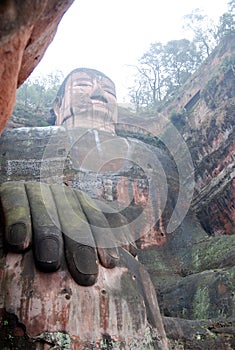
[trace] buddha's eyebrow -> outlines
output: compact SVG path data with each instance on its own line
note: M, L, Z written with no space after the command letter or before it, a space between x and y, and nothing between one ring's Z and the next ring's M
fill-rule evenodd
M75 81L87 81L92 82L92 79L87 77L82 77L84 78L76 78Z
M107 83L103 83L102 86L102 87L112 89L110 90L115 90L115 89L112 85Z

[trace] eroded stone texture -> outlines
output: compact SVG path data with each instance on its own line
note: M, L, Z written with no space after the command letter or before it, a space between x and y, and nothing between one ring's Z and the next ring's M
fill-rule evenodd
M18 321L26 326L28 338L37 339L46 340L42 335L43 333L62 331L70 336L71 342L69 349L82 349L84 345L92 346L102 341L102 334L110 337L113 342L122 342L126 349L131 349L130 342L147 342L148 324L146 317L146 306L158 311L156 297L151 300L149 298L151 288L146 293L151 305L147 306L145 299L138 291L138 265L135 272L136 280L130 275L131 271L122 265L118 268L110 270L101 268L98 281L95 286L87 288L79 286L73 281L64 265L61 271L50 274L41 273L35 269L32 254L29 252L23 255L8 254L5 261L5 269L3 273L1 287L4 291L1 295L1 309L4 308L9 313L17 315ZM152 324L161 321L160 315L154 314L154 319L151 319ZM154 348L149 339L148 348Z
M13 314L12 318L16 317L16 324L24 322L23 326L15 329L16 334L8 333L8 343L3 345L9 345L13 336L25 336L25 325L31 341L35 340L31 348L48 348L49 345L65 349L72 339L71 349L88 348L107 346L118 341L125 348L133 348L133 342L151 348L167 349L166 339L163 328L154 334L149 334L149 324L146 317L147 313L153 328L162 326L159 311L152 316L152 311L158 309L154 291L143 286L138 290L135 279L128 275L124 267L114 270L107 270L100 273L102 291L95 287L89 291L77 286L70 277L67 270L63 270L57 274L51 275L42 274L34 269L31 252L27 252L24 256L9 254L1 259L1 310L6 310L6 314ZM1 61L0 74L1 84L0 95L1 131L11 113L15 99L15 90L28 76L40 60L46 48L54 36L58 22L72 1L25 1L21 3L13 0L0 4L1 23L0 28L0 53ZM36 180L40 177L39 173L41 158L36 156L23 164L19 160L19 156L13 157L14 152L7 162L7 178L11 178L14 172L25 180L30 173ZM4 319L1 327L6 327L8 321ZM126 295L121 291L123 282L125 286ZM30 145L30 141L25 141L25 150ZM64 149L60 149L58 156L63 155ZM69 338L65 333L61 332L61 328L69 333ZM35 342L44 343L35 347ZM58 170L57 158L54 164ZM45 140L41 139L39 143L43 144ZM116 320L113 316L113 312L117 315ZM89 313L91 318L87 317L87 309ZM108 293L111 287L112 295ZM151 342L155 338L155 345ZM80 319L76 317L79 312ZM147 299L151 304L146 304ZM112 277L112 273L118 275ZM74 294L80 296L74 298ZM21 346L20 342L15 346ZM58 178L55 171L55 178ZM113 283L115 279L115 289ZM103 333L101 337L101 328Z
M0 56L1 60L0 69L0 130L2 131L6 123L12 112L15 101L16 88L25 81L25 80L40 61L46 49L52 40L54 36L59 22L64 13L68 8L72 4L73 0L59 1L54 0L52 1L42 0L44 1L28 0L21 2L12 0L2 2L0 6Z
M224 40L199 70L195 74L184 90L168 108L168 113L172 110L176 111L180 114L184 115L184 108L187 107L187 111L185 119L186 124L182 131L185 140L190 150L195 168L195 178L196 182L194 199L192 205L207 233L212 235L231 234L235 234L235 192L234 188L235 136L235 130L234 126L235 116L235 105L234 46L234 36L228 36ZM188 108L187 104L197 93L200 96Z
M235 322L234 318L225 320L218 321L214 320L190 321L178 318L164 318L164 324L168 335L171 340L170 342L172 350L186 349L221 350L228 350L233 349L235 345L235 341L234 332Z
M208 319L213 318L217 319L234 317L234 299L235 277L234 272L235 250L235 245L234 236L216 237L208 237L195 216L188 215L177 230L173 233L167 235L167 239L165 245L149 248L138 252L139 259L149 271L151 278L156 289L161 312L166 316L171 317L178 317L186 319Z
M235 249L233 236L223 237L208 237L197 220L193 215L189 215L175 232L163 236L160 232L161 227L159 223L150 231L151 236L140 237L138 244L146 249L138 252L139 258L147 268L158 294L161 312L169 317L180 317L186 319L233 317L235 312L233 299L234 281L234 269ZM111 163L112 172L101 175L98 179L85 169L80 172L76 169L79 161L95 141L94 133L89 133L90 139L86 137L86 148L78 147L80 159L77 152L72 154L66 131L63 127L19 129L4 133L1 144L2 152L2 162L7 168L2 167L3 174L9 167L7 157L16 158L22 162L19 167L11 167L8 173L8 180L29 178L32 173L32 164L40 164L44 181L61 183L66 182L71 186L78 187L86 191L93 197L102 199L106 197L108 187L112 186L112 197L110 201L121 206L126 203L130 203L130 198L134 198L134 203L126 214L131 219L135 213L139 215L146 206L142 205L141 196L144 188L148 193L143 196L145 205L148 197L149 183L143 173L130 162ZM163 228L165 227L174 203L173 193L177 193L177 185L174 181L174 167L170 166L170 159L163 151L155 150L163 165L172 189L164 214ZM107 308L110 298L103 297L100 307L95 310L103 315L102 327L107 328L108 321ZM121 324L120 317L125 317L122 310L116 309L117 318ZM147 210L145 217L147 223L154 211ZM39 166L34 172L35 180L40 180ZM27 145L29 151L24 153L18 151ZM59 164L57 154L64 154ZM132 140L129 138L129 152L132 148ZM42 155L46 166L44 170L41 161ZM15 151L11 141L15 141L17 146ZM99 132L99 138L101 143L103 133ZM124 154L127 150L126 141L120 141L125 143ZM106 271L110 280L112 272ZM121 299L115 305L120 308ZM49 152L44 152L47 144ZM68 291L68 285L63 287ZM58 139L51 137L58 135ZM135 153L137 161L139 155ZM150 155L153 150L150 146Z
M234 271L235 251L234 228L235 216L234 161L235 157L234 150L234 109L234 37L227 37L224 41L201 68L185 86L173 102L161 112L167 116L173 111L184 121L175 125L182 134L190 150L194 164L196 185L195 192L190 212L175 232L166 235L163 245L148 247L149 243L144 236L141 246L148 248L139 252L139 258L148 270L150 274L157 292L161 312L169 318L169 325L172 317L179 317L178 326L176 320L174 331L184 322L181 318L190 320L207 319L218 319L218 325L228 322L230 328L224 331L222 329L214 336L197 335L195 327L191 340L186 337L186 330L183 326L172 344L173 348L224 349L233 348L234 324L229 322L234 319L234 300L235 278ZM120 135L133 136L149 143L157 143L151 136L148 130L155 136L161 130L154 119L149 121L150 125L143 130L127 124L123 117L123 124L119 123L117 130ZM167 335L171 340L172 336L171 330L166 326ZM171 185L177 193L177 186L171 181ZM172 211L168 211L167 219ZM192 340L197 338L197 343ZM227 330L231 336L226 334ZM159 147L163 148L160 142Z
M47 128L26 128L5 132L1 139L1 159L3 180L23 180L32 178L37 181L42 180L46 182L63 184L63 182L87 191L93 197L106 199L107 193L107 186L112 186L112 194L116 191L116 195L112 196L112 203L117 204L116 208L121 210L122 206L125 207L134 197L134 202L129 209L129 219L133 218L133 208L137 210L137 217L146 204L146 199L150 198L148 179L143 171L139 172L139 167L133 166L132 162L126 161L126 156L128 152L131 160L131 154L138 145L135 141L127 141L118 137L118 150L119 156L123 145L123 157L116 164L115 157L111 156L111 165L102 158L105 172L100 174L100 188L96 177L92 175L88 166L80 166L94 144L97 146L97 134L100 142L99 148L95 147L94 152L103 152L104 158L106 153L101 140L114 142L114 152L116 152L116 138L109 133L100 133L86 132L82 129L76 130L78 145L63 127L51 127ZM133 298L132 288L135 293L137 288L133 285L137 279L140 269L131 275L127 270L124 275L122 288L115 292L117 280L108 272L109 277L107 281L113 286L116 298L112 305L112 296L105 293L101 294L103 302L101 306L97 300L97 295L90 296L98 309L97 314L103 315L101 323L92 326L98 334L106 333L114 339L132 341L136 338L135 331L140 340L144 338L147 325L146 312L148 316L148 322L159 327L161 320L159 312L155 310L155 293L153 289L150 296L151 282L144 271L139 278L143 283L141 291ZM155 217L154 210L157 206L150 201L150 210L145 213L145 220L141 220L142 229L147 231L145 224L155 223ZM49 304L47 314L53 318L54 312L51 308L51 300L55 300L54 294L46 298ZM19 310L27 309L28 305L14 308L14 312L20 319L25 319L25 316L19 317ZM32 326L37 334L47 330L43 328L40 332L42 324L38 323ZM125 193L129 187L129 197L121 197L118 188ZM138 317L133 330L129 329L132 318ZM138 163L143 153L135 153L134 160ZM114 321L114 314L118 319L118 326L107 326ZM145 306L141 313L137 312L139 302L142 306L144 301ZM37 298L32 296L32 302L39 302L44 292ZM32 282L38 286L44 285L44 280ZM63 288L67 290L76 288L74 281L72 285ZM97 157L93 154L91 163L85 163L94 166L94 161ZM51 329L55 320L52 319L47 326ZM97 319L96 314L89 309L92 318ZM121 336L123 326L126 330L125 336ZM61 276L54 274L56 280L61 280ZM99 279L95 288L102 286ZM80 331L81 339L88 341ZM167 157L159 151L159 157ZM136 176L132 179L131 175L133 170ZM79 131L84 138L82 144ZM126 303L127 309L122 306L122 302ZM70 305L64 312L70 312ZM19 150L26 149L25 155ZM61 325L61 320L57 317L57 322ZM132 312L127 313L133 304ZM143 293L148 296L142 300ZM153 159L144 159L149 163ZM35 309L35 305L31 305L30 309ZM149 157L153 155L149 149ZM81 182L81 174L85 175ZM128 183L125 187L123 179ZM88 318L89 325L93 322ZM56 285L51 291L56 291ZM153 216L153 220L149 220L150 216ZM150 300L150 307L146 306ZM42 304L45 307L45 298ZM21 294L26 294L24 289ZM106 180L112 179L112 183ZM69 321L66 329L69 329ZM106 171L111 168L111 172ZM147 193L143 194L146 189Z
M59 349L70 349L74 350L100 348L108 342L114 346L130 349L137 344L147 349L168 349L162 322L154 289L147 273L141 265L125 251L120 251L121 260L118 267L114 269L101 268L97 283L89 288L78 286L71 277L64 262L61 269L57 272L49 274L43 273L35 269L32 252L30 251L22 255L9 253L6 257L1 259L2 268L1 275L1 292L0 307L3 320L0 330L4 335L4 328L8 325L5 314L16 315L17 321L12 327L12 338L18 337L22 343L26 330L29 349L41 349L40 344L46 344L57 345ZM63 334L63 343L60 342Z
M134 139L125 139L105 132L94 130L90 131L82 128L68 131L62 127L50 127L46 128L22 128L4 132L0 140L2 170L1 175L1 181L28 180L32 179L49 183L67 184L67 185L84 191L94 198L107 201L111 207L123 213L129 221L134 240L139 239L138 246L159 245L164 244L166 237L166 226L175 204L178 190L177 176L174 165L168 155L163 151ZM170 187L171 191L166 190Z
M7 156L23 160L19 167L11 168L11 172L8 171L8 179L15 179L22 180L31 176L32 170L31 166L37 158L42 170L43 168L41 158L43 154L45 167L43 172L34 172L35 180L39 180L41 174L44 181L61 183L65 182L71 186L77 187L85 191L94 198L105 199L109 189L109 203L119 209L124 206L124 212L130 222L136 215L137 217L145 210L147 199L150 199L150 205L144 214L137 230L133 231L133 239L139 238L138 245L146 250L138 252L139 258L147 268L158 294L161 312L167 316L191 319L211 318L230 317L234 315L233 291L234 287L234 270L235 249L233 236L225 237L208 237L196 218L192 215L188 215L177 230L170 234L165 235L165 229L175 203L175 198L177 194L177 174L170 158L164 151L148 146L149 158L145 157L146 162L152 165L154 152L163 167L171 190L169 194L163 216L155 226L156 211L159 206L157 202L161 197L157 191L157 186L160 181L161 172L155 172L158 182L154 184L155 195L149 192L149 180L151 180L153 170L145 173L129 161L113 162L113 156L109 172L101 174L98 177L87 168L83 167L79 171L79 165L94 146L94 152L102 151L102 137L106 140L115 140L114 136L100 132L96 135L92 132L81 130L81 134L85 136L85 144L81 143L82 138L78 137L78 144L72 142L73 150L68 142L67 131L61 127L49 128L16 129L13 131L4 133L1 146L3 150L2 162L6 167L3 173L8 169L8 163ZM120 155L122 144L124 156L129 152L129 159L132 159L131 153L136 145L136 140L128 139L128 143L120 138L118 150ZM30 150L22 154L17 151L27 144ZM87 161L86 166L94 166L94 161L97 157L96 152L92 157L92 162ZM143 154L134 152L137 164ZM147 235L136 237L136 231L143 233L147 230ZM14 140L17 146L14 152L10 140ZM62 154L61 163L57 163L57 154ZM99 135L99 150L95 146ZM129 207L125 205L131 202L131 198L135 200ZM143 143L137 142L138 145L142 151ZM103 159L107 171L109 168L107 162ZM154 223L153 227L146 227L150 222ZM51 137L58 135L58 139Z
M192 208L197 214L206 232L211 235L234 234L235 210L234 171L235 148L234 121L235 102L234 98L235 90L234 67L234 35L226 37L208 59L184 86L173 101L161 110L160 114L135 122L133 117L121 116L116 127L117 133L124 136L133 136L147 142L156 143L150 136L164 135L164 126L171 115L178 115L178 123L174 124L178 128L189 148L194 165L195 184L195 193L192 204ZM159 139L158 147L163 147ZM164 121L163 127L161 121Z
M91 348L95 344L114 344L130 349L137 344L146 348L152 348L167 349L167 344L156 297L154 289L147 273L135 259L127 253L122 258L119 266L113 270L109 270L101 268L98 281L91 289L78 286L71 278L65 266L58 272L51 274L39 273L34 267L31 252L22 255L7 254L6 262L2 261L5 268L2 272L2 286L4 290L2 304L2 308L18 317L19 321L25 325L29 336L45 342L49 332L62 330L72 338L71 349L81 349L85 346ZM96 188L97 180L91 176L88 168L85 174L85 180L81 186L79 167L84 157L91 148L90 143L97 141L97 135L90 133L92 139L87 138L84 147L75 147L72 136L62 127L50 127L48 128L23 128L5 132L1 138L1 158L3 181L32 179L36 181L42 180L49 183L69 183L76 187L83 186L82 189L90 189L88 193L99 199ZM117 163L112 163L112 170L126 170L121 177L128 181L130 174L130 165L125 160ZM111 183L101 181L101 199L107 195L107 189ZM134 185L130 197L134 192L136 204L140 202L141 191L136 191L136 185ZM98 135L101 142L103 134L108 140L112 135L99 132ZM120 145L124 145L124 155L127 148L126 140L119 141ZM135 184L142 181L146 182L146 177L134 180Z

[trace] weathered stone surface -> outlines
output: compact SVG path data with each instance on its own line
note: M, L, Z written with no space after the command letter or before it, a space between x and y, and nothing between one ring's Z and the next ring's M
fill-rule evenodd
M234 236L218 237L208 237L195 217L188 215L177 230L173 234L167 235L166 243L159 247L153 247L145 250L138 253L139 258L149 272L152 280L156 289L161 312L168 317L178 317L186 319L203 319L229 317L233 317L235 312L234 299L235 277L234 272L235 250L235 243Z
M178 318L164 318L163 319L168 338L172 340L170 342L172 350L196 349L211 350L229 350L233 349L235 345L235 341L234 332L235 322L234 318L230 319L220 320L222 321L213 320L191 321Z
M81 287L74 282L64 264L61 270L55 273L48 274L37 271L34 266L32 252L21 255L9 254L1 260L2 267L1 274L1 298L0 302L3 318L3 326L7 326L5 313L15 315L18 320L13 332L12 338L17 337L23 341L24 329L26 329L30 349L41 349L40 344L47 344L56 345L60 349L83 349L102 348L108 341L115 346L120 346L124 349L132 349L136 343L147 349L167 349L161 318L158 308L157 300L149 278L135 259L131 258L132 263L136 270L131 272L131 266L124 267L129 259L123 258L118 268L110 269L101 268L97 284L88 288ZM59 331L64 335L64 343L60 341ZM140 277L145 281L146 287L141 285ZM141 273L146 274L141 277ZM3 327L0 331L5 331Z
M62 127L47 127L45 128L22 128L4 132L0 139L1 149L1 165L2 169L1 178L1 182L16 180L29 180L33 178L37 180L41 179L46 181L48 177L51 177L51 183L63 183L63 166L66 161L68 152L70 147L65 129ZM50 147L47 148L47 145L50 140Z
M12 112L15 101L15 96L16 88L25 81L25 80L40 61L46 49L52 40L56 32L57 26L64 13L74 0L58 1L54 0L52 1L42 0L44 1L28 0L23 2L13 1L3 1L0 6L0 56L1 60L0 69L0 130L2 131L6 123Z
M2 166L1 175L1 181L28 180L32 179L49 183L67 184L67 185L84 191L94 198L108 201L109 205L122 213L127 217L134 239L139 239L139 247L150 245L160 245L165 242L166 226L174 207L178 191L177 176L174 165L168 155L163 151L134 139L126 139L107 133L95 130L91 131L81 128L72 131L68 131L62 127L49 127L45 128L22 128L4 132L0 140L1 153L0 158ZM167 196L167 186L171 188ZM164 209L165 200L167 204Z
M146 161L152 164L154 151L164 168L171 190L168 197L162 220L149 231L147 236L139 237L139 246L146 249L138 252L139 258L148 269L158 294L161 312L167 316L191 319L230 317L234 315L233 291L234 287L234 263L235 257L234 236L224 237L208 237L196 218L192 215L188 215L179 228L171 234L165 234L166 225L172 212L177 194L177 175L170 159L164 151L148 145L149 157ZM87 192L93 197L102 199L107 197L107 186L112 188L109 194L109 203L116 203L120 207L134 199L134 204L125 212L130 222L135 212L138 216L144 208L148 197L150 173L143 173L140 168L134 167L131 162L110 163L111 171L98 177L87 169L78 170L78 165L96 143L98 134L101 152L103 136L105 140L116 139L111 135L100 132L96 135L92 132L85 132L81 130L81 134L85 136L85 144L81 143L81 138L77 134L78 144L72 142L75 154L71 151L65 129L58 127L53 128L17 129L3 134L1 147L3 148L2 164L8 165L7 157L21 159L20 167L11 167L8 173L8 179L23 179L32 173L31 165L38 159L39 163L39 169L34 174L36 179L40 178L41 157L48 164L52 164L51 168L46 168L48 174L44 177L44 181L50 181L59 183L66 182L71 186L78 187ZM129 154L130 160L136 141L128 139L128 148L126 141L122 140L118 147L119 155L124 144L123 155ZM156 203L147 210L143 223L149 223L157 208ZM17 151L27 145L31 151L23 153ZM143 154L134 152L137 165ZM58 152L64 155L56 168ZM49 152L44 151L50 139L52 147L48 148ZM150 196L153 203L160 197ZM17 146L15 150L10 140L14 140ZM94 165L95 157L87 165ZM69 163L66 155L70 149ZM58 138L53 140L52 136L58 134ZM104 163L107 171L107 164L103 158ZM10 168L6 166L3 172ZM158 178L162 173L156 173ZM59 172L60 167L65 170ZM110 182L104 182L104 178ZM145 227L142 228L145 233ZM142 147L141 143L137 142Z
M115 279L117 289L112 289L110 271L105 270L104 275L100 274L104 288L100 291L94 288L88 292L75 284L67 271L63 271L54 277L40 273L33 268L31 251L22 256L9 254L1 259L1 288L5 289L1 295L1 306L2 316L9 315L8 319L2 319L1 334L5 334L1 339L1 346L14 346L14 348L48 348L47 344L60 348L69 348L73 349L109 346L118 341L126 348L132 348L132 343L143 341L143 346L151 348L159 345L163 349L167 348L163 327L161 330L163 335L162 347L158 339L155 345L149 340L155 338L148 334L148 326L146 314L151 316L151 322L155 328L157 318L151 314L151 309L149 304L147 314L143 298L146 298L146 287L141 287L144 295L141 300L141 293L137 291L136 286L131 287L131 282L136 283L131 276L125 276L126 282L124 282L127 294L126 305L122 289L122 272L127 273L121 266L118 270L120 283L118 286L117 275ZM1 83L0 96L1 132L14 106L16 88L25 80L40 60L45 50L54 36L58 22L72 1L26 1L20 4L15 1L10 1L0 5L1 14L0 35L0 54L1 60L0 75ZM18 162L19 157L10 160L7 177L12 175L12 168L22 176L21 172L37 176L39 167L33 160L28 168ZM152 310L156 310L157 303L153 289L149 295L152 306ZM88 311L92 320L97 323L89 322L89 318L83 317ZM79 301L73 297L73 291L79 294ZM110 287L113 291L112 298L107 291ZM30 340L27 344L22 342L22 338ZM158 325L161 325L161 318L159 313ZM107 334L111 328L113 337ZM113 318L113 308L117 319ZM137 313L136 302L140 309ZM101 328L103 332L103 339L101 339ZM82 318L78 319L77 314L78 312ZM69 336L65 333L68 328ZM80 301L80 310L77 309ZM106 271L110 277L105 276ZM14 331L9 332L9 327ZM65 282L65 288L61 288ZM132 304L136 312L131 308ZM114 336L117 330L118 336ZM68 307L68 303L73 304ZM125 322L122 317L126 317ZM75 320L79 320L77 325ZM26 336L25 325L27 332Z
M195 192L190 212L177 230L165 236L162 244L157 247L144 236L141 242L142 250L138 254L140 260L147 268L150 274L157 292L161 312L168 317L169 325L166 329L168 338L173 339L172 348L193 349L229 349L233 348L234 326L229 320L234 317L234 301L235 279L234 271L235 253L234 225L235 221L234 152L234 119L234 88L234 37L227 37L186 85L181 90L177 98L162 111L166 120L172 114L177 114L179 118L183 119L183 123L176 126L184 137L193 159L195 174ZM155 135L161 134L161 126L155 126L156 118L152 117L149 121L150 125L144 128L145 120L135 123L142 127L131 126L124 118L117 126L118 134L126 136L131 135L149 143L156 143L157 139L151 140L149 129ZM223 319L228 320L229 328L229 336L221 330L215 340L209 340L207 336L197 336L195 320L206 319L218 319L218 324L223 324ZM174 204L173 196L166 206L164 225L168 222ZM192 337L190 341L186 339L187 330L181 324L187 323L186 319L191 320L192 324ZM171 182L171 186L177 194L177 183ZM174 329L178 335L173 337L170 327ZM179 317L178 324L176 319L172 320L172 317ZM180 327L180 333L176 331ZM157 145L162 148L162 144Z
M192 208L197 214L206 232L213 235L234 234L235 210L234 206L235 200L234 180L235 138L234 132L235 90L234 68L235 60L234 35L226 37L188 82L181 88L175 99L164 108L155 116L148 118L137 118L136 122L133 117L121 116L116 127L117 133L124 136L132 136L151 143L150 136L164 136L164 128L172 115L178 115L178 119L182 121L182 125L176 125L183 137L190 151L194 165L195 184L195 193L192 204ZM164 146L160 141L158 147Z
M235 77L234 72L235 58L234 36L228 36L224 40L188 83L184 88L177 98L168 108L168 113L173 110L185 116L186 125L181 130L189 148L191 153L195 168L195 180L196 182L194 199L192 205L193 210L197 212L199 219L207 233L212 235L231 234L235 234L235 209L234 205L235 201L234 178L235 170L235 130L234 126L235 116ZM199 98L185 111L187 104L199 91Z
M161 235L159 223L149 237L141 237L139 243L141 247L153 246L138 253L139 258L148 269L158 294L161 311L165 315L173 317L181 317L189 319L232 317L234 313L233 291L234 287L234 266L235 252L233 236L223 237L208 237L195 217L189 215L184 221L176 232L166 235ZM51 181L50 173L54 176L52 182L62 183L67 181L71 185L82 188L94 197L105 198L107 191L107 182L102 181L102 175L99 180L83 168L84 175L81 182L79 172L76 168L76 160L79 164L79 158L70 156L68 163L66 155L70 147L65 129L58 127L47 128L17 129L6 133L2 136L2 162L7 168L2 167L3 174L9 167L8 158L16 158L21 161L20 166L11 166L7 176L11 180L16 179L20 180L31 177L32 171L32 164L37 164L36 159L39 161L38 168L34 170L35 179L39 180L40 176L41 159L44 155L44 162L53 166L46 168L48 175L44 177L44 181ZM113 163L108 178L112 187L110 200L120 202L120 206L131 201L129 196L134 198L135 205L141 205L140 197L144 185L148 191L148 183L139 168L134 168L127 162L118 164L120 168L115 170ZM174 167L170 166L170 158L162 151L156 150L170 182L173 189L172 195L177 192L177 185L174 185ZM90 139L86 138L85 148L78 147L82 158L89 148L89 144L96 142L94 133L89 133ZM168 201L164 224L164 228L173 206L174 200L174 195ZM63 149L61 161L56 167L58 151ZM50 152L44 153L50 139L52 147L48 148ZM27 146L30 151L18 152ZM59 135L55 140L59 143L53 142L52 136ZM11 140L15 142L18 147L13 148ZM99 138L102 142L102 132L99 132ZM132 142L129 138L130 150ZM138 185L129 187L131 183ZM64 170L59 172L61 165ZM120 192L113 196L114 191ZM137 161L139 155L135 153ZM117 170L122 171L120 175ZM148 210L147 215L151 214Z
M132 349L134 342L145 344L146 348L167 348L166 340L157 301L153 287L147 273L132 256L128 261L120 261L121 266L112 270L101 268L97 283L91 289L78 286L71 278L65 266L58 272L48 275L34 269L32 256L30 252L23 255L8 254L3 265L2 286L5 290L1 308L17 316L20 323L24 323L29 337L40 337L41 342L45 341L45 332L55 332L62 329L71 339L71 349L79 349L86 345L91 348L92 344L102 342L102 334L110 338L110 343L121 342L126 349ZM67 131L62 127L51 127L47 128L23 128L5 132L1 138L1 180L41 180L51 183L71 182L76 187L76 180L80 178L76 166L82 158L76 157L71 157L71 147ZM91 178L88 171L83 185L93 190L93 196L96 188L91 182ZM81 157L91 148L87 139L84 148L79 148ZM148 332L155 332L163 340L154 342L154 334L148 336ZM106 185L102 184L102 193L105 194Z

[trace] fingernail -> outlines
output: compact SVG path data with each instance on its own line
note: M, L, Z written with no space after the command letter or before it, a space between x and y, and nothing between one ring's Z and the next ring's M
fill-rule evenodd
M118 260L119 258L118 250L115 248L107 248L106 250L110 257L112 257L114 259Z
M21 251L25 249L29 246L29 238L27 234L27 228L26 224L22 222L23 223L16 223L10 226L10 228L7 237L8 244L16 251Z
M73 259L76 267L79 272L85 275L96 275L98 272L97 256L94 248L88 246L82 245L79 246L75 248L77 249L73 252Z
M113 249L107 249L107 251L109 259L107 259L107 265L108 265L107 267L109 268L113 268L117 266L119 259L119 257Z
M118 252L116 248L97 248L99 256L100 259L103 266L107 268L113 268L118 265L119 257Z
M39 241L38 246L35 246L35 248L37 259L41 269L44 269L48 271L57 269L59 266L59 242L56 237L48 237Z

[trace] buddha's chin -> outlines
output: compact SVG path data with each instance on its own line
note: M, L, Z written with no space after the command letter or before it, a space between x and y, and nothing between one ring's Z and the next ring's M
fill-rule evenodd
M101 107L106 108L107 104L108 103L100 100L92 100L92 102L93 108L97 106L101 106L99 107L103 106Z
M102 114L104 115L108 114L108 110L106 105L105 104L101 102L102 103L97 103L93 104L93 115L100 114L98 115Z
M101 118L102 117L104 117L110 114L110 113L106 106L97 104L96 106L96 104L92 106L94 107L93 108L92 113L93 117L97 116Z

